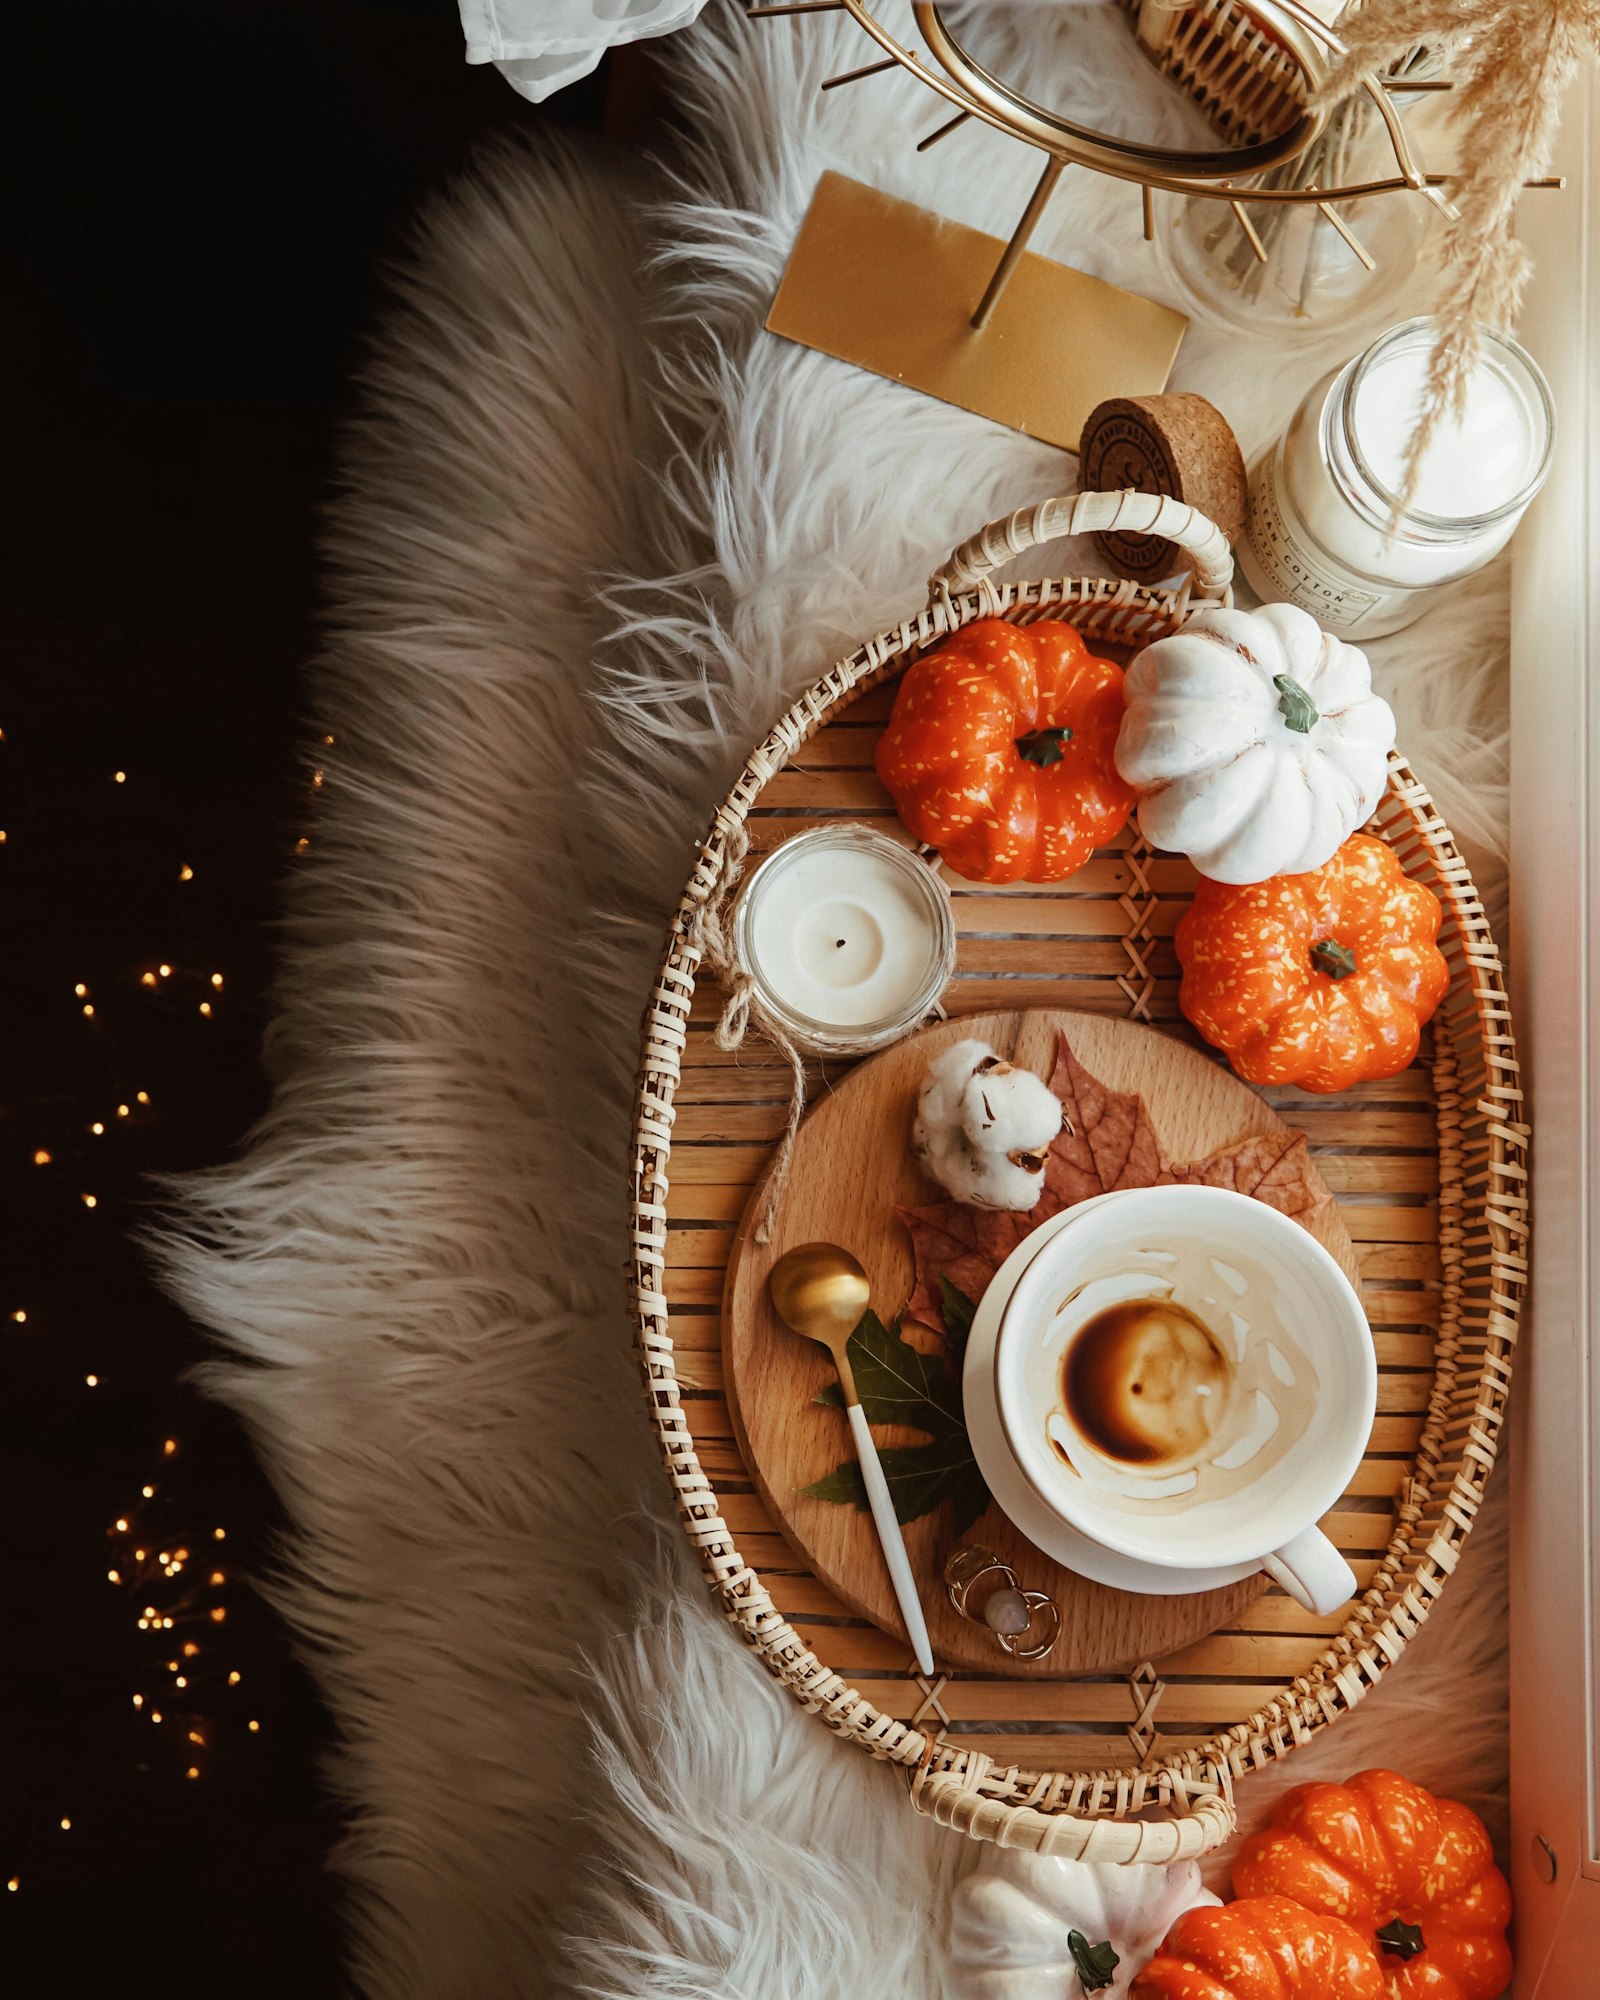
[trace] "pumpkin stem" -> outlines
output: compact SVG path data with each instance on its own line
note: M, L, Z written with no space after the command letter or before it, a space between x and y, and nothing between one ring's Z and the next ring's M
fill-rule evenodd
M1072 730L1066 727L1050 727L1034 731L1016 740L1016 747L1023 758L1043 768L1053 765L1062 760L1064 744L1072 740Z
M1425 1947L1424 1935L1420 1926L1409 1924L1397 1917L1377 1931L1376 1938L1384 1952L1407 1961L1421 1953Z
M1357 969L1357 959L1352 949L1332 939L1323 939L1313 945L1309 956L1313 967L1336 980L1353 974Z
M1274 675L1273 684L1280 696L1278 707L1288 728L1298 733L1309 734L1319 719L1319 712L1307 690L1287 674Z
M1086 1994L1111 1985L1120 1957L1108 1940L1091 1947L1084 1934L1073 1928L1068 1935L1068 1945L1081 1986Z

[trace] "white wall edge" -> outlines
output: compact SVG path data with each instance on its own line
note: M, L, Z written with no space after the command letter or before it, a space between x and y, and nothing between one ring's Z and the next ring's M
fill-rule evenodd
M1511 968L1516 1022L1533 1131L1532 1289L1512 1397L1512 1876L1516 1900L1517 2000L1571 2000L1595 1989L1600 1950L1600 1869L1595 1827L1594 1656L1599 1595L1594 1588L1595 1446L1600 1437L1594 1405L1596 1189L1600 1189L1600 1032L1593 1015L1600 984L1600 927L1590 924L1593 883L1600 878L1600 689L1600 242L1600 81L1590 69L1571 88L1556 161L1569 178L1565 194L1529 194L1520 205L1519 227L1536 261L1536 277L1519 333L1551 378L1560 435L1552 478L1521 529L1514 552L1511 647ZM1555 1881L1535 1861L1541 1839L1556 1855Z

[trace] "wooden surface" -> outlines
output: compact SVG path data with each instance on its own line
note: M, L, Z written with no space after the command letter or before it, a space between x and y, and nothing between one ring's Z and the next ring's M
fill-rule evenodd
M711 1033L722 998L709 974L697 982L675 1104L664 1283L670 1310L677 1391L725 1523L782 1613L827 1662L887 1713L940 1726L950 1740L1038 1770L1136 1766L1159 1735L1162 1754L1200 1744L1246 1717L1314 1664L1345 1616L1314 1617L1272 1586L1207 1637L1152 1662L1165 1684L1155 1714L1140 1720L1145 1693L1123 1673L1033 1682L955 1668L928 1689L909 1668L905 1641L876 1629L813 1573L779 1529L750 1476L734 1435L721 1355L721 1302L734 1233L788 1111L789 1068L754 1033L736 1054L720 1051ZM1331 1527L1364 1589L1389 1541L1432 1389L1439 1284L1436 1107L1425 1056L1400 1077L1328 1100L1285 1089L1261 1095L1307 1137L1353 1242L1379 1363L1378 1415L1367 1456ZM1192 1045L1177 1010L1172 932L1195 877L1183 859L1148 855L1126 835L1059 888L957 889L958 969L946 1002L952 1016L1037 1007L1150 1020ZM872 770L872 752L894 692L889 686L864 695L824 727L764 789L748 823L753 854L830 817L863 820L889 836L908 840ZM842 1087L853 1065L833 1062L809 1067L810 1102Z
M866 1269L877 1309L886 1321L905 1307L914 1281L910 1238L892 1208L945 1199L910 1156L917 1089L934 1054L967 1035L978 1036L1005 1058L1047 1077L1054 1065L1058 1031L1065 1031L1079 1060L1108 1087L1142 1094L1171 1157L1187 1163L1283 1123L1252 1090L1198 1052L1148 1027L1101 1016L1038 1010L964 1018L933 1028L863 1063L812 1109L802 1129L770 1244L757 1245L752 1229L764 1201L759 1183L730 1257L723 1320L723 1354L731 1418L756 1491L797 1554L844 1603L892 1635L905 1636L870 1515L809 1497L801 1490L851 1454L843 1413L816 1405L814 1396L833 1374L828 1355L785 1329L772 1310L766 1280L777 1257L794 1245L825 1240L850 1247ZM1038 1549L993 1505L964 1538L990 1546L1014 1567L1024 1588L1045 1591L1061 1610L1061 1632L1048 1658L1030 1663L1009 1657L986 1630L954 1612L940 1579L954 1540L946 1505L905 1530L937 1661L1012 1677L1047 1678L1127 1666L1189 1646L1239 1614L1267 1585L1263 1575L1208 1593L1161 1597L1112 1589L1077 1576ZM1359 1284L1359 1265L1338 1208L1330 1202L1313 1219L1312 1230ZM880 1445L921 1442L917 1432L879 1427ZM912 1342L937 1351L937 1336L907 1326Z

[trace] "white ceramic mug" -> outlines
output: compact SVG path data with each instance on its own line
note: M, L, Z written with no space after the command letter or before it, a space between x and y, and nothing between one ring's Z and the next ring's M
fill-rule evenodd
M1365 1450L1375 1413L1377 1376L1373 1340L1358 1297L1331 1254L1295 1221L1251 1198L1212 1187L1174 1186L1125 1190L1085 1203L1054 1230L1023 1271L1003 1310L994 1347L993 1396L1008 1453L1039 1500L1080 1534L1137 1563L1198 1571L1260 1566L1305 1608L1325 1616L1356 1594L1354 1573L1316 1524L1347 1488ZM1149 1507L1156 1477L1179 1487L1185 1475L1096 1461L1087 1479L1062 1460L1045 1428L1064 1359L1118 1269L1186 1246L1218 1271L1219 1309L1201 1314L1225 1354L1231 1337L1242 1357L1247 1340L1271 1338L1268 1325L1228 1335L1225 1283L1254 1274L1252 1298L1270 1292L1278 1325L1315 1370L1315 1406L1288 1449L1260 1450L1261 1471L1238 1474L1227 1493ZM1082 1309L1071 1303L1086 1278L1095 1280Z

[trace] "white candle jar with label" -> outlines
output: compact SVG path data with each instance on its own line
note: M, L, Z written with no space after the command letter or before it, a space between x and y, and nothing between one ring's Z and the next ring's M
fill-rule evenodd
M1435 340L1435 321L1421 317L1394 327L1361 355L1321 380L1300 405L1285 436L1252 470L1247 523L1237 553L1243 575L1262 600L1297 603L1331 632L1361 640L1394 633L1422 614L1441 587L1482 567L1504 547L1550 470L1555 418L1548 383L1532 358L1509 337L1485 331L1461 418L1445 417L1424 456L1413 499L1390 525Z
M888 1045L934 1015L955 963L956 932L948 891L932 867L916 853L866 826L852 823L818 828L783 843L752 872L741 891L734 920L734 951L761 1007L796 1045L819 1054L857 1055Z

